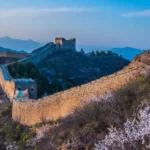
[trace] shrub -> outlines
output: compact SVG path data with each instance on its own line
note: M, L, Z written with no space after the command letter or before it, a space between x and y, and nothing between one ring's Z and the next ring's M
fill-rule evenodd
M32 136L28 134L25 135L23 135L21 140L23 141L21 142L25 142Z
M3 104L3 106L1 110L0 111L0 115L1 117L5 115L8 115L11 111L11 105L9 104Z
M147 81L146 77L141 77L137 80L139 80L139 82L146 82Z

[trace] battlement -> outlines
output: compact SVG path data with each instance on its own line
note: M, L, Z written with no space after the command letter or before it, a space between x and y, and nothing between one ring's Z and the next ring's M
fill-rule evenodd
M76 49L76 39L75 38L71 38L67 40L66 39L62 37L59 37L55 39L55 44L59 47L57 48L67 49L75 51Z

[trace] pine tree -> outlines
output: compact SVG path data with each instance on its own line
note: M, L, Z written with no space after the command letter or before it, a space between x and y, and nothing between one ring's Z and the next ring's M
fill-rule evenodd
M96 55L94 51L94 49L90 54L90 56L95 56Z
M81 54L85 55L85 53L83 49L83 47L80 51Z
M96 54L96 56L100 56L100 53L97 49Z

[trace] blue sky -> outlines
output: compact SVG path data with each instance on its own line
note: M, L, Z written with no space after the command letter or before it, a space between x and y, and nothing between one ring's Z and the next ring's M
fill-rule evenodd
M129 46L146 49L150 48L150 0L6 0L0 0L0 37L6 36L10 36L16 38L27 39L31 39L44 42L47 41L53 41L56 36L62 36L67 38L72 37L77 37L78 44L89 45L97 45L111 47L120 47Z

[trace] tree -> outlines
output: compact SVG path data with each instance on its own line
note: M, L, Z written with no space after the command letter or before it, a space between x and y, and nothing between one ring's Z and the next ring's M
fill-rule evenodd
M113 52L109 50L107 53L107 55L113 55Z
M88 54L91 56L95 56L96 55L94 51L94 50Z
M20 78L22 77L18 74L20 73L16 73L15 78Z
M26 65L27 74L31 74L30 73L33 67L34 69L35 67L35 65L33 63L29 62L28 62L24 65Z
M83 49L83 47L80 51L81 54L85 55L85 53Z
M25 64L19 63L18 63L18 67L17 70L20 76L22 77L24 74L25 71L26 73L26 69L24 65Z
M34 79L38 78L38 74L39 74L36 68L35 67L31 69L30 73L30 77L33 79Z
M96 56L100 56L100 53L97 49L96 54Z
M100 51L100 55L103 56L107 55L106 54L106 52L104 51Z
M26 71L23 76L23 78L28 78L28 75Z

